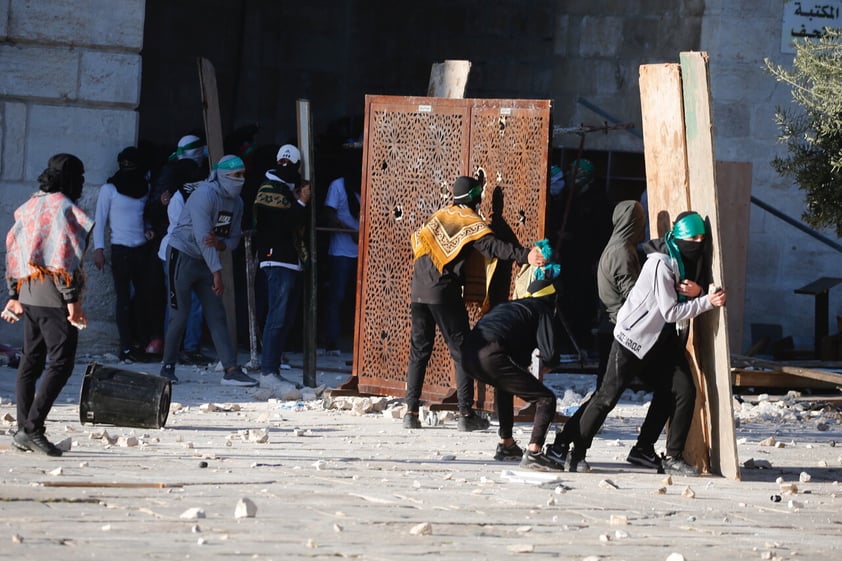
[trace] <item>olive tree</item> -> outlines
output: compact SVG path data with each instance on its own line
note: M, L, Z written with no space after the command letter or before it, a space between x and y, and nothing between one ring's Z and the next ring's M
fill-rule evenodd
M776 107L775 119L780 131L778 139L787 146L787 155L775 157L771 163L774 169L783 176L791 177L805 193L807 207L802 217L805 222L814 228L833 227L838 236L842 236L842 30L826 28L825 35L817 40L798 40L795 45L796 52L791 70L765 59L766 68L779 82L787 84L791 88L792 104L789 108Z

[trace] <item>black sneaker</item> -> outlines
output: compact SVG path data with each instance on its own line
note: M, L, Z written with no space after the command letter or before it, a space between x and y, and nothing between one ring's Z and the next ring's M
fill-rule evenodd
M175 364L164 364L161 369L159 375L169 380L170 380L171 384L178 384L179 380L175 374Z
M145 355L138 350L133 348L127 348L120 351L119 356L120 361L125 362L131 363L140 362L145 362L146 358Z
M184 351L180 352L178 362L185 365L196 365L198 366L207 365L215 361L199 351L195 350L193 351Z
M545 455L561 465L565 464L569 450L569 444L556 442L551 445L546 446L544 451Z
M687 464L680 455L672 457L668 456L663 457L661 464L663 469L666 474L675 475L681 475L693 477L698 476L700 473L697 467Z
M644 467L656 469L660 469L662 464L661 459L656 453L653 447L644 447L646 446L634 445L627 456L627 462Z
M585 452L579 453L574 446L574 449L567 456L565 467L569 472L587 473L591 471L590 465L588 463L585 459Z
M457 430L464 432L468 432L478 430L484 430L490 427L490 423L487 419L476 414L472 413L471 415L465 416L460 414L457 419Z
M526 450L523 455L520 464L521 468L537 471L564 471L564 465L558 463L542 452L533 452Z
M23 451L36 451L44 454L48 456L57 457L62 456L62 450L57 447L48 440L42 431L32 433L28 433L21 429L14 434L13 441L15 447Z
M497 461L515 461L522 460L523 456L523 450L515 443L509 446L507 446L501 443L498 443L494 458Z
M423 428L418 414L406 413L403 418L403 428L408 429L418 429Z
M238 367L235 367L227 371L226 371L221 381L221 385L227 385L245 387L250 387L259 386L259 381L247 375Z

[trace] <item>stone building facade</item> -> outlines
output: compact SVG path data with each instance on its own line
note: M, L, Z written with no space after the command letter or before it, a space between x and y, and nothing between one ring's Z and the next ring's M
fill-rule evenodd
M789 90L768 75L763 59L789 65L793 56L786 47L795 7L789 0L549 0L482 2L471 0L431 0L421 3L398 3L385 0L316 0L309 2L194 0L77 0L0 0L0 228L7 231L12 210L27 196L50 155L61 150L77 153L87 165L85 205L92 210L98 188L113 171L114 157L121 147L143 140L171 148L183 132L202 125L194 58L207 56L217 68L222 117L226 132L246 123L259 123L258 144L286 142L296 132L294 101L303 97L312 101L315 135L354 133L362 113L365 94L425 95L430 65L449 58L473 61L466 97L552 99L555 127L601 124L610 118L640 126L639 65L677 62L680 51L706 51L709 56L717 160L753 163L752 196L796 219L802 214L804 199L796 185L775 173L769 162L781 150L773 117L775 106L790 104ZM751 205L743 341L731 341L734 353L750 346L752 323L777 324L802 347L812 347L813 299L792 291L822 276L835 276L840 259L837 252L757 206ZM91 316L103 326L82 336L91 346L114 338L110 275L91 270ZM639 133L588 134L587 149L642 154L643 146ZM579 137L559 133L552 138L556 149L576 150ZM842 314L842 288L830 293L831 315ZM15 342L16 329L1 325L0 341Z

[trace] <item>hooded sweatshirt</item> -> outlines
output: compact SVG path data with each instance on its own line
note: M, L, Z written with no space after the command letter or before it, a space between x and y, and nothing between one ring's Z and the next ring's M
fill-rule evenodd
M224 189L213 175L211 179L201 182L186 202L177 224L173 230L168 243L172 247L194 259L203 259L212 273L223 269L217 248L205 246L204 239L212 231L218 239L223 240L228 250L234 250L238 245L242 236L241 227L243 203L238 193Z
M631 200L618 202L613 213L613 229L612 234L602 253L598 264L597 279L599 299L604 308L604 320L611 325L601 326L605 332L610 332L617 320L617 312L627 297L640 273L641 267L637 247L644 239L646 221L643 208L639 202Z
M650 251L635 284L617 314L617 323L613 333L616 340L639 358L643 358L655 344L667 323L674 323L691 319L714 308L704 293L698 297L679 303L677 288L679 275L677 262L667 254L663 240L653 240L646 246Z

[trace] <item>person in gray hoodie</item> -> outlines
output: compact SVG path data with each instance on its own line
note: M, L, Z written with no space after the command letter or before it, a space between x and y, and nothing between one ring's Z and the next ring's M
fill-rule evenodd
M192 291L198 296L218 356L224 368L222 385L255 386L258 382L244 373L236 363L236 353L228 332L226 314L222 298L224 290L235 287L224 287L219 252L234 250L240 242L243 204L240 194L244 182L245 166L238 156L226 155L219 160L207 181L202 181L188 199L170 236L167 261L168 266L170 318L165 341L161 374L176 384L175 366L190 311Z
M688 211L678 215L673 227L663 239L653 240L643 246L647 256L639 276L627 298L618 311L614 337L603 382L584 408L573 440L574 448L567 457L567 471L579 471L594 437L632 379L639 376L655 388L644 428L648 426L651 434L641 434L637 444L654 445L668 419L670 424L662 467L667 474L698 475L698 469L686 463L682 456L694 411L696 391L685 352L685 341L679 332L686 330L689 320L703 313L725 305L726 293L721 289L705 295L702 286L709 274L705 258L706 225L699 213Z

